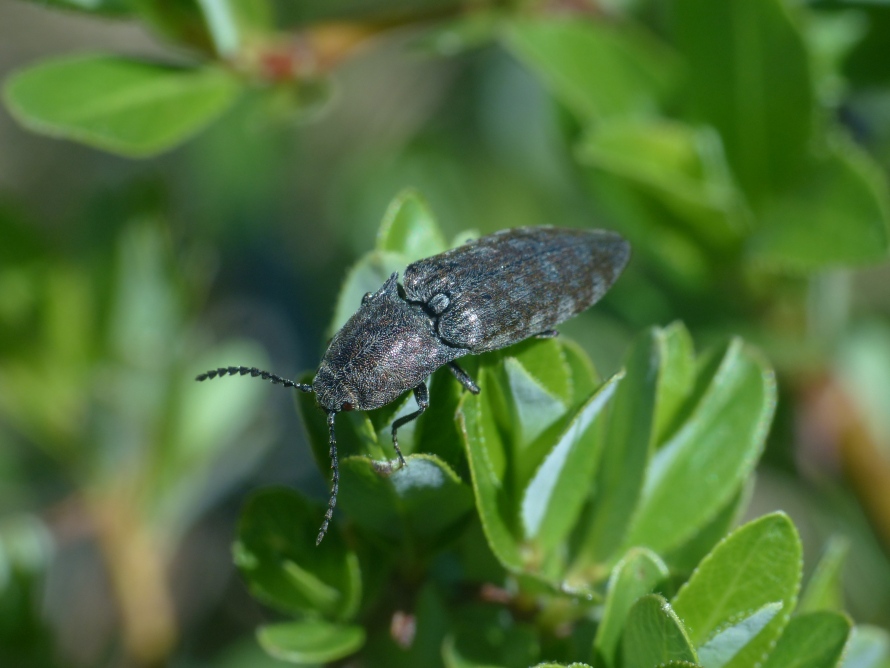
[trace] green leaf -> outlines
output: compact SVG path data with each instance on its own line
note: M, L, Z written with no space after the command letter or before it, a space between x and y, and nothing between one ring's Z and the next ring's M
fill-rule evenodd
M669 576L668 568L656 554L643 548L634 548L627 553L615 566L610 577L601 620L594 639L594 652L600 663L610 666L614 666L621 636L625 627L628 613L634 603L643 596L652 592L658 584L667 580Z
M849 540L841 536L833 536L826 545L818 563L805 587L797 610L798 614L820 611L843 611L843 599L842 572L850 546Z
M653 327L636 340L624 360L625 377L618 388L607 419L602 457L595 477L592 517L577 557L578 565L601 562L613 554L620 545L638 501L651 451L657 391L666 345L664 330Z
M566 537L576 520L586 499L590 483L599 455L599 449L596 445L598 429L597 420L613 397L623 374L617 374L601 386L573 416L540 465L523 493L520 512L524 535L542 553L548 553Z
M858 625L853 628L845 656L840 668L886 668L890 663L890 634L883 628L865 625Z
M851 629L850 621L845 615L830 611L820 611L793 617L762 668L834 668L838 666L843 655Z
M663 597L654 594L650 594L640 598L629 611L622 640L623 668L652 668L670 660L696 662L697 658L686 631L669 604Z
M506 352L511 359L515 359L535 381L549 393L557 398L566 405L570 404L573 396L573 385L572 370L569 365L564 343L556 338L542 340L536 339L530 339L510 347ZM584 398L588 398L589 392Z
M13 74L7 81L4 90L5 101L12 115L26 127L36 132L77 141L129 157L148 157L172 148L200 130L229 107L241 90L239 81L220 68L182 69L106 55L81 55L50 60Z
M406 264L416 260L438 254L447 250L448 245L426 201L418 192L409 189L402 192L391 202L385 214L378 232L376 250L383 252L391 252L401 254L407 260Z
M772 602L767 604L740 620L720 630L698 649L701 664L707 668L720 668L725 666L737 656L741 650L757 636L782 610L782 602Z
M704 389L697 403L683 424L651 460L638 509L625 539L625 545L644 545L660 552L669 551L687 540L729 502L753 469L762 451L775 406L776 389L772 371L756 352L735 338L718 354L719 365L706 365L697 384Z
M689 332L681 322L677 321L663 329L663 337L662 360L658 380L657 401L655 411L654 442L659 448L678 426L677 422L681 409L686 402L695 384L696 369L693 343Z
M489 379L493 372L486 367L480 367L480 372L476 380L480 390L479 395L465 394L458 408L458 422L470 469L477 509L485 534L493 553L506 568L516 571L522 570L523 564L515 534L515 519L512 515L511 503L505 485L507 470L507 456L505 444L497 425L492 404L493 393L485 390L495 384Z
M814 125L814 96L807 52L801 35L789 16L784 3L779 0L727 0L723 2L702 2L698 0L673 0L673 28L681 55L685 57L686 84L682 99L688 103L688 115L693 122L704 122L716 128L722 137L729 163L750 199L756 202L788 185L797 176L804 161Z
M672 571L679 573L691 573L698 564L742 517L749 503L755 487L755 476L751 475L744 483L736 495L700 529L687 541L664 555L664 559L670 566Z
M323 542L316 547L315 540L324 515L323 508L310 503L294 491L279 488L258 491L249 500L239 521L238 538L233 549L236 563L254 596L283 612L320 614L338 619L348 619L355 614L361 595L361 582L357 557L347 549L339 533L334 529L329 530Z
M746 204L733 178L724 154L720 138L712 129L663 120L631 120L621 118L610 121L594 124L578 146L577 153L580 162L611 173L631 184L642 197L654 200L659 208L671 211L682 230L699 244L718 251L733 249L748 231L752 220Z
M571 405L578 405L587 399L601 382L594 366L590 359L578 343L572 340L561 338L559 340L565 362L569 370L572 393L570 400Z
M568 407L564 401L553 393L517 359L511 356L503 359L503 389L506 393L510 417L513 451L518 460L537 464L536 458L525 456L528 446L538 439L543 433L566 413ZM531 475L533 471L520 471L517 476L520 481Z
M341 460L340 508L359 525L375 533L394 549L418 551L423 548L430 550L450 537L456 524L466 517L473 506L472 492L446 464L433 455L409 455L404 467L393 470L386 464L382 465L365 457L351 457Z
M886 182L875 162L851 142L839 140L832 143L830 153L812 162L809 170L794 189L767 203L764 209L760 228L750 240L749 250L752 259L772 267L797 271L813 271L837 265L853 265L876 262L887 258L888 237L887 228L890 210Z
M583 120L645 115L655 113L660 99L672 83L674 64L673 54L654 40L625 28L621 29L601 22L572 19L538 19L532 20L515 20L507 26L504 36L507 47L540 76L544 84L560 101L571 109Z
M694 646L700 650L712 639L740 620L751 619L751 626L768 615L773 618L724 665L734 668L751 665L760 659L780 634L790 615L800 583L802 554L800 541L793 524L784 514L778 513L762 517L737 529L714 548L680 590L673 601L674 609L689 631ZM766 606L774 604L779 607L774 610ZM724 638L727 642L732 638L731 634Z
M272 656L291 663L310 664L334 662L357 652L365 642L365 631L361 626L333 624L321 621L302 621L273 624L260 627L257 633L258 642Z

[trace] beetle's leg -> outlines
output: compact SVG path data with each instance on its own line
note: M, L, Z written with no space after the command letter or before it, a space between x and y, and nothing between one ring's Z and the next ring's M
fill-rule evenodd
M534 334L535 338L542 339L555 338L559 336L559 331L552 329L550 330L545 330L535 335Z
M406 463L398 445L397 436L397 432L398 428L414 420L418 417L426 410L429 405L429 400L427 386L423 383L420 384L414 388L414 396L418 406L418 410L412 413L395 420L392 426L392 433L393 445L401 465L404 466Z
M479 394L480 390L479 388L470 376L455 362L450 362L448 366L452 373L465 389L474 394Z
M332 474L332 484L328 507L326 512L316 540L316 545L319 545L326 533L336 505L339 483L338 459L334 425L336 412L330 410L327 419L329 431L330 454Z

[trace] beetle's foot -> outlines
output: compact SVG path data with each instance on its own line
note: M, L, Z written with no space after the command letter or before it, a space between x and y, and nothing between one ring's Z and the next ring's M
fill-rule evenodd
M542 339L555 338L559 336L559 331L552 329L550 330L546 330L535 335L535 338Z
M371 460L371 465L375 473L381 476L388 477L401 468L401 465L394 460L388 460Z
M401 468L407 465L406 461L398 447L396 445L396 452L399 462L399 468Z

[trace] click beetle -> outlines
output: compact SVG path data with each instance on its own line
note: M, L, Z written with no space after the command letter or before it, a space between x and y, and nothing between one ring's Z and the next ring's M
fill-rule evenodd
M225 375L249 375L316 395L317 403L327 412L332 478L330 500L315 544L322 542L335 508L339 484L338 459L334 425L337 412L376 409L393 401L409 389L413 391L418 409L392 422L392 442L401 466L406 464L396 440L398 428L420 416L430 404L425 380L436 370L446 364L463 387L474 394L480 389L455 361L462 356L497 350L531 337L552 337L558 333L552 328L596 303L614 283L629 259L630 246L619 234L609 231L537 227L508 229L472 241L449 251L409 264L399 285L397 272L391 275L377 292L365 294L357 311L332 339L311 385L300 383L255 368L241 367L218 368L197 376L198 381Z

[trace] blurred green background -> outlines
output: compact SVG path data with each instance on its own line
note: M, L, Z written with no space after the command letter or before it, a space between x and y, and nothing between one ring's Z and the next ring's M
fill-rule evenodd
M842 1L552 0L548 2L234 2L243 30L227 42L209 2L0 2L0 77L8 82L0 118L0 647L36 666L260 666L272 661L256 650L251 631L269 614L246 593L231 564L230 547L240 507L249 490L279 482L324 500L327 487L313 465L289 394L254 382L196 385L194 374L223 364L255 365L289 377L316 366L325 345L340 284L353 261L370 248L388 202L407 186L422 192L448 235L538 224L619 229L632 241L635 258L604 303L561 328L585 348L605 375L615 371L631 338L644 327L683 319L701 347L727 334L740 334L763 349L779 373L780 405L748 515L780 508L790 513L803 535L809 565L832 535L847 540L846 600L855 620L890 627L890 266L886 263L890 137L890 2ZM161 61L195 70L222 62L238 89L182 137L133 149L109 144L112 122L80 134L91 93L88 71L22 78L41 59L87 52Z

